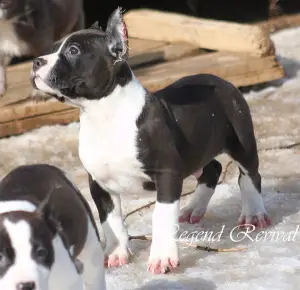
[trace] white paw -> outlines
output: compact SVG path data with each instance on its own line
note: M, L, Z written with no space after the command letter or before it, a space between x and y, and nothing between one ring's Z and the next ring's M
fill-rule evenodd
M265 210L263 211L254 212L250 212L244 209L243 208L240 216L238 220L238 225L241 227L247 228L249 226L253 226L263 228L265 228L271 225L272 223L271 219Z
M148 263L148 271L157 274L164 274L168 272L172 269L174 269L179 266L179 262L178 249L175 239L174 241L170 241L169 243L159 243L163 241L159 241L156 243L152 243L151 248L150 255Z
M190 205L190 204L185 207L183 207L180 211L179 222L182 223L186 222L189 223L193 224L195 223L199 223L203 217L206 211L206 208L197 208L197 204L195 205Z
M264 206L263 201L261 195L256 194L258 195L254 195L255 198L249 199L245 202L243 204L241 214L238 221L238 225L242 227L252 226L264 228L270 226L272 223L270 218Z
M128 263L129 253L127 247L122 246L118 245L109 255L105 250L105 257L104 262L105 266L110 267L116 267L124 265Z
M209 202L214 192L214 189L208 187L204 184L198 184L196 189L194 193L192 195L190 200L188 204L180 210L179 219L179 223L187 222L192 224L200 222L206 212Z
M271 220L267 213L266 208L265 210L263 199L261 194L254 185L252 179L247 175L242 175L240 179L241 194L242 200L242 210L241 215L237 223L242 227L252 226L264 228L271 225Z

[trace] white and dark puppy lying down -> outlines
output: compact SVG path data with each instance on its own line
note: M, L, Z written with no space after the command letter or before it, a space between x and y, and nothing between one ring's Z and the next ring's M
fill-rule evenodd
M241 215L238 221L240 225L250 224L263 227L270 225L270 220L266 211L261 194L261 177L258 170L259 166L256 141L249 107L239 90L228 82L215 76L204 74L185 77L155 93L148 92L136 78L128 64L128 46L127 31L120 9L117 9L108 20L106 31L102 30L95 25L88 29L72 33L56 44L51 54L42 56L34 60L31 78L34 87L80 108L79 154L82 162L89 175L91 193L98 209L106 240L105 252L108 266L122 265L128 261L128 235L122 219L120 196L126 194L140 195L151 190L157 198L152 221L152 242L148 264L148 270L156 273L165 273L168 269L177 267L179 263L175 226L179 222L195 223L201 221L218 181L222 168L215 157L222 153L226 153L235 161L240 170L239 183L242 199ZM188 205L180 210L179 202L184 178L192 174L198 179L198 185Z
M102 250L96 225L89 207L79 191L71 182L60 169L50 165L39 164L18 167L5 176L0 183L0 290L105 290L104 256Z

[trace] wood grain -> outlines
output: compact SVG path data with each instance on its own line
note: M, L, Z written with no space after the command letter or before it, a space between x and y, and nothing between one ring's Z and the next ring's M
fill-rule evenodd
M259 58L251 57L239 54L226 53L222 52L218 52L186 58L181 60L177 60L172 62L155 65L148 68L137 69L135 72L142 84L151 91L154 91L163 88L176 80L184 76L200 73L208 73L216 75L225 79L231 82L238 87L252 85L278 79L282 78L284 75L284 70L274 56L268 56L264 58Z
M184 42L199 46L199 47L214 50L221 51L245 53L258 57L274 54L275 49L268 32L260 27L255 25L250 25L221 21L205 19L168 12L163 12L147 9L135 9L127 12L124 16L125 21L128 27L129 37L139 38L160 41L165 41L171 43Z

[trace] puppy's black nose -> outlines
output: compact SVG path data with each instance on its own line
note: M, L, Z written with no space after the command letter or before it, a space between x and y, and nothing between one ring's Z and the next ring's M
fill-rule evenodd
M17 290L34 290L36 289L36 285L34 281L33 283L32 281L30 282L25 282L17 284Z
M35 58L33 61L33 69L36 70L41 67L47 64L47 60L44 59L44 58L38 57L40 58Z

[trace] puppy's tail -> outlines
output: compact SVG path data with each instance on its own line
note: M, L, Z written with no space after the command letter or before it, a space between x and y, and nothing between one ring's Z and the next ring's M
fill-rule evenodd
M230 98L225 98L228 100L223 103L228 117L242 146L247 153L257 153L257 146L253 124L251 113L247 102L240 91L232 85L231 91Z

